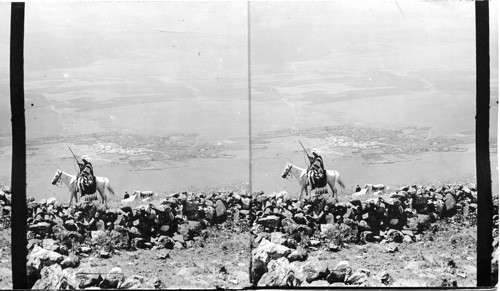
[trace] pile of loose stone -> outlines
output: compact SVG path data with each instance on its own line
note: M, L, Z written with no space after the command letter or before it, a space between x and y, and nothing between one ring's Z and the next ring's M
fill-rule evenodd
M111 288L133 288L159 286L160 282L147 283L146 279L135 276L133 280L122 275L120 279L111 283L96 275L90 276L82 276L82 270L76 272L80 258L92 255L108 258L117 250L152 249L182 249L202 245L208 234L208 227L215 226L238 232L246 231L247 220L250 212L251 196L242 191L241 192L181 193L168 194L160 199L149 199L148 204L135 206L124 205L119 208L107 209L100 203L83 202L71 207L63 206L61 202L54 198L46 199L37 202L32 198L28 198L28 272L30 284L34 284L34 288L88 288L92 287ZM120 272L114 269L106 276L117 277ZM76 279L75 272L81 276Z
M422 240L427 231L437 227L435 222L445 219L456 224L472 226L476 224L477 190L474 185L441 185L437 187L424 187L417 185L412 185L390 191L390 189L371 193L371 198L364 201L358 200L359 195L367 192L353 194L351 202L337 202L327 195L312 197L302 200L293 199L287 192L265 194L261 192L254 196L252 208L254 214L252 230L254 240L253 245L251 278L256 286L306 286L313 281L324 280L326 284L356 285L367 284L372 286L393 284L398 287L401 282L390 282L388 274L372 274L366 269L352 270L347 262L343 261L333 268L321 268L321 262L308 262L308 251L322 250L335 252L350 244L362 244L368 242L385 243L387 252L397 251L397 243L405 242L410 243ZM498 213L498 195L496 197L495 212ZM498 214L493 219L498 230ZM498 236L495 243L498 247Z
M11 205L11 188L7 186L3 185L1 188L0 193L0 227L4 228L10 226Z
M61 202L53 198L36 201L32 198L28 198L28 278L30 285L37 289L136 288L161 288L163 283L157 278L146 278L137 275L125 276L122 270L117 267L110 270L108 274L93 274L90 265L80 265L80 258L89 256L110 257L118 250L151 249L181 249L202 246L211 226L223 227L239 232L247 232L250 225L253 241L251 277L254 284L260 286L307 286L312 283L322 282L326 284L382 286L408 286L409 282L394 282L386 272L370 273L367 269L352 270L349 262L341 261L334 267L325 267L323 261L307 258L310 251L321 250L337 252L348 244L362 244L366 242L386 243L388 252L395 251L399 242L415 242L423 239L426 232L436 227L435 222L445 219L463 225L472 225L476 224L477 191L474 185L444 185L437 187L425 187L414 185L391 191L387 189L373 193L355 193L351 202L338 202L326 195L299 200L285 192L275 193L256 192L250 195L245 192L177 193L143 200L144 205L123 205L118 208L105 209L101 203L83 202L71 207L64 206ZM10 202L10 193L3 191L0 200L4 213ZM493 247L498 248L498 214L495 219L496 237ZM372 198L362 201L358 194L370 194ZM498 213L498 197L494 197L495 213Z

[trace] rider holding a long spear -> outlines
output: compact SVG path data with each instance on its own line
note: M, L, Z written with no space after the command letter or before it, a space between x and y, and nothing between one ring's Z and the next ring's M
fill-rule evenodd
M313 156L309 157L310 165L308 172L308 178L310 182L312 189L318 188L322 188L326 186L326 178L324 165L323 160L320 154L320 150L314 149L313 148L311 152Z
M79 172L77 177L78 181L78 187L83 195L88 194L95 193L95 178L92 165L89 160L88 156L84 155L81 156L82 163L81 161L80 163L76 157L70 149L70 150L74 157L79 167Z
M309 165L307 173L308 180L312 190L316 188L322 188L326 186L326 175L323 160L318 149L311 149L312 156L309 155L303 146L299 141L305 152L309 160L310 165Z

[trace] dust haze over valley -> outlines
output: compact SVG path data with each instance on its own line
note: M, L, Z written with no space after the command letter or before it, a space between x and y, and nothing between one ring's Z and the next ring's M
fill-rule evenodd
M92 158L96 175L109 177L119 195L136 189L164 192L225 187L247 187L251 176L252 190L298 192L297 183L281 179L280 174L287 162L306 167L298 138L309 148L317 147L322 151L326 167L339 171L349 190L357 184L378 183L397 185L473 178L475 174L475 39L473 2L375 2L349 3L335 1L326 3L278 2L255 2L250 4L249 21L246 3L204 2L194 4L190 2L27 4L25 32L25 77L28 195L37 198L67 198L66 190L51 185L50 181L57 168L73 174L77 172L68 146L77 154L87 154ZM0 126L0 164L11 165L11 142L8 74L9 4L1 3L0 66L1 119ZM492 113L491 125L492 171L496 176L497 88L497 41L491 41ZM0 179L10 179L10 165L0 168ZM491 17L491 35L496 40L497 17ZM490 13L496 13L493 3ZM495 190L499 186L493 177Z
M26 6L25 72L28 171L28 196L66 197L66 191L53 186L49 183L57 167L74 175L75 169L68 145L77 154L87 154L92 158L96 174L109 177L119 194L136 189L160 192L247 182L248 178L248 121L246 5L235 3L202 3L193 7L190 3L75 3L46 5L30 3ZM9 161L10 123L6 122L2 124L4 165ZM10 169L5 167L1 175L8 178ZM2 98L8 104L8 90ZM9 5L3 5L3 11L9 11ZM234 174L227 173L228 167Z
M339 171L351 190L356 184L375 183L399 185L475 178L475 53L474 4L461 2L346 2L337 1L326 3L254 3L251 7L252 131L252 186L269 191L283 189L296 193L296 182L272 179L283 170L287 161L303 167L307 166L297 139L301 139L305 147L322 149L325 167ZM492 169L496 169L497 95L497 18L493 15L491 19L491 129ZM494 189L499 188L493 170ZM490 13L496 14L496 10L492 7Z

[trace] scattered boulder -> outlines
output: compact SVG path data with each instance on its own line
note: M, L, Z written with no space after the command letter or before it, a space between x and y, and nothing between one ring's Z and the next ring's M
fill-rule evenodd
M143 276L135 275L134 275L127 277L123 282L118 283L118 289L154 289L154 286L151 286L151 284L147 282Z
M217 221L221 221L225 219L227 214L226 209L226 207L222 201L220 199L216 201L215 206L215 218Z
M449 217L455 215L457 211L457 203L455 197L450 193L448 193L445 198L445 203L446 215Z
M286 258L283 257L270 261L267 267L268 271L262 276L258 282L257 286L262 287L273 287L280 286L293 287L300 286L301 281L296 278L294 272Z
M281 258L285 258L293 251L287 247L273 243L267 240L268 239L263 239L257 248L252 251L252 270L251 275L254 282L258 282L263 274L267 272L267 265L271 260L275 260Z
M110 270L106 276L103 279L99 285L100 289L116 289L121 282L122 282L124 278L124 274L121 268L117 267L114 267L114 268Z
M60 265L63 269L68 268L76 268L79 266L80 262L80 258L77 256L73 254L69 254L69 256L65 258L61 261Z
M345 280L346 284L360 285L367 281L370 275L370 271L365 269L358 269Z
M386 245L385 250L386 252L391 253L397 252L399 250L397 245L394 243L390 243Z
M43 267L61 263L66 257L66 256L60 254L52 251L46 250L42 248L37 245L35 245L33 249L29 254L27 260L27 265L28 269L32 269L39 272Z
M287 247L273 243L265 239L263 239L257 248L254 252L253 259L255 261L261 261L267 264L271 260L275 260L282 257L286 257L293 251Z
M80 281L79 288L82 289L86 289L92 287L98 287L100 283L101 283L103 279L101 275L99 274L91 273L87 273L85 274L84 275L84 279Z
M308 255L307 251L301 248L299 248L290 253L289 257L288 255L288 260L289 262L298 261L304 261L307 259Z
M385 285L389 285L392 284L393 280L389 273L387 271L383 270L377 273L375 277L383 284Z
M75 286L69 286L68 282L64 275L61 267L57 263L52 265L43 267L40 273L40 279L36 281L32 288L32 289L36 289L40 290L42 289L47 290L70 289L75 289Z

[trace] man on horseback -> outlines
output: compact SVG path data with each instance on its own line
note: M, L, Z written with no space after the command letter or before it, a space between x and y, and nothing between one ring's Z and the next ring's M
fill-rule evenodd
M318 149L314 149L311 151L313 156L308 156L310 163L307 174L307 177L312 190L317 188L321 188L326 187L326 175L323 160Z
M93 171L93 167L89 160L89 158L85 155L81 156L82 163L78 162L78 164L80 171L78 175L77 174L78 187L82 195L88 194L92 194L96 192L96 188L95 177Z

